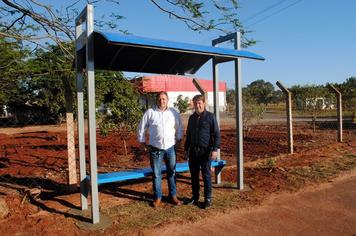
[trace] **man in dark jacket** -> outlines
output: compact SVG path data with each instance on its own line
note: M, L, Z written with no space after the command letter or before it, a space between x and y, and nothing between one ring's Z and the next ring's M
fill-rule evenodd
M211 160L215 160L218 154L217 150L220 148L220 131L214 114L206 110L205 109L205 99L203 95L196 95L193 99L194 107L195 111L189 118L187 129L185 147L185 158L189 158L189 166L191 175L192 191L192 197L187 204L192 204L197 205L199 200L199 191L200 186L199 181L199 175L201 170L204 183L204 208L209 208L211 205L212 188L211 177Z

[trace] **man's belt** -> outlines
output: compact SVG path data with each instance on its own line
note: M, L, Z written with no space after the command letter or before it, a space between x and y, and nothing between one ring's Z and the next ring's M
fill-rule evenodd
M199 152L204 150L204 151L209 147L191 147L191 151L192 150L196 152Z

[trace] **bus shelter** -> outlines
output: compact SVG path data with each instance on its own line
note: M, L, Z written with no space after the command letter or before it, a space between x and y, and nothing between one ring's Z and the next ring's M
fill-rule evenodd
M118 34L118 33L94 31L94 14L92 5L87 5L76 19L76 78L77 82L78 128L79 157L80 171L81 210L88 209L87 196L91 192L91 217L94 224L99 222L99 200L98 185L96 131L95 82L94 72L96 69L135 72L167 74L194 74L208 61L212 60L214 91L214 113L219 124L218 93L218 65L225 62L234 61L235 65L236 111L237 164L238 168L237 189L243 189L243 141L242 118L242 108L241 67L240 62L241 58L264 60L263 56L244 50L240 50L240 33L235 33L219 38L212 41L212 46L199 45L175 42ZM86 85L88 105L87 109L88 117L88 141L90 165L89 175L87 176L85 150L84 111L84 95L82 91ZM234 49L219 48L215 45L230 40L234 41ZM88 84L84 85L84 76Z

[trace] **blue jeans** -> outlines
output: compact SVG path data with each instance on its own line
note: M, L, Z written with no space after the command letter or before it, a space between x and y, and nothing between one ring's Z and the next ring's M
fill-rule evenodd
M167 173L167 178L170 198L176 196L176 180L175 176L176 170L175 172L176 166L176 158L175 147L173 146L165 150L159 149L151 146L150 153L150 164L153 171L153 190L155 199L162 199L162 174L161 170L162 160L164 160L166 165Z

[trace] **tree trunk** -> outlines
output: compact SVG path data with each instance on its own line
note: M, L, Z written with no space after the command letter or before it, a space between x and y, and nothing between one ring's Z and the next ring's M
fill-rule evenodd
M124 149L124 155L127 156L127 148L126 141L127 140L123 139Z

